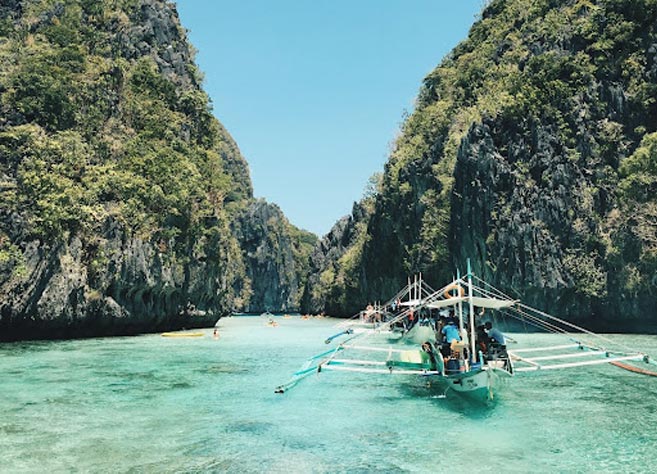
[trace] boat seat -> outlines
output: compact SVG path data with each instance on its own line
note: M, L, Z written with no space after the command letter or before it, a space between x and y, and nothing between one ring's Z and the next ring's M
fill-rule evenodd
M452 341L451 345L450 346L451 350L454 351L462 352L467 346L463 341Z

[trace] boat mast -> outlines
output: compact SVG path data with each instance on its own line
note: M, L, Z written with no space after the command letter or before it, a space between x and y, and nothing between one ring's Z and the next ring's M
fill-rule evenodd
M408 292L408 297L409 307L410 309L410 304L412 297L412 290L410 277L407 277L408 286L407 284Z
M417 298L417 294L416 296L417 290L417 274L414 274L412 290L412 299L414 303Z
M469 318L470 330L471 356L470 354L471 360L476 360L475 351L475 341L474 310L473 301L472 278L471 279L472 274L470 260L468 257L467 262L468 294L470 316Z
M458 305L459 328L459 334L461 334L464 328L463 324L462 307L460 287L460 271L461 270L457 269L457 284L456 286L457 298L459 298Z

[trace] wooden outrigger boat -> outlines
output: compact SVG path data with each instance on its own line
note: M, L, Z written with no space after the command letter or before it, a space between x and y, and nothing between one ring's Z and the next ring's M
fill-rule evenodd
M351 329L356 333L369 332L373 330L378 333L386 334L391 341L409 341L420 343L435 337L432 330L428 330L423 321L418 320L418 324L408 327L415 317L413 309L424 299L436 292L422 280L422 274L408 280L407 286L402 289L385 304L378 302L371 304L351 318L338 324L337 327ZM407 309L405 318L394 320L399 313L403 312Z
M626 364L630 362L657 365L656 361L648 355L617 343L608 337L596 334L583 328L523 304L499 291L474 275L469 264L466 277L458 278L439 290L425 295L417 289L417 279L381 307L387 311L394 307L398 310L391 318L374 328L358 333L349 328L325 340L328 345L342 336L348 336L333 348L309 358L288 382L277 387L275 393L284 393L310 374L323 372L336 371L419 377L446 393L453 392L479 402L489 403L495 399L501 382L522 373L590 366L609 363L646 375L657 375L652 371ZM565 343L540 347L521 347L511 350L503 342L487 341L481 331L485 312L512 318L540 330L561 335ZM382 337L390 328L407 321L412 314L417 326L421 317L428 321L433 337L426 337L419 345L409 340L391 343L389 338ZM446 311L452 315L460 337L449 342L440 340L447 318L438 316ZM399 294L410 291L419 297L399 305Z

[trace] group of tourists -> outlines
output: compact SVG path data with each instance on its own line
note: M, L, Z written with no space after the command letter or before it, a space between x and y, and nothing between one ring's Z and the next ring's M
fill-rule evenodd
M371 304L368 304L365 310L361 312L362 320L369 323L380 323L382 320L382 315L380 310Z
M467 323L460 330L456 320L451 313L449 316L441 316L436 327L436 340L441 346L441 353L446 357L454 356L453 352L462 352L466 359L468 350L470 343ZM475 336L475 346L486 358L490 359L505 352L506 342L504 335L500 330L494 327L490 321L476 327Z
M403 310L407 311L406 317L397 319L393 327L401 330L403 334L409 332L415 325L428 326L434 331L436 340L435 344L427 343L423 344L423 350L431 354L439 352L445 360L452 359L477 359L477 353L470 357L470 335L467 323L460 328L454 309L444 310L439 314L434 310L428 308L412 309L406 309L400 300L395 300L389 305L384 307L368 304L362 314L362 318L365 322L376 323L382 322L384 313L391 311L393 315L398 311ZM475 347L477 352L481 352L486 360L506 357L506 339L503 333L489 321L475 327Z

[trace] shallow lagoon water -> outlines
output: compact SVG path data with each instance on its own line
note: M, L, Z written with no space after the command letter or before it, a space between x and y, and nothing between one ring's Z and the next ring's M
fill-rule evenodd
M275 386L288 380L306 357L326 349L324 338L336 332L332 319L277 318L279 327L268 327L261 317L234 317L220 320L220 339L215 341L209 328L204 338L164 338L159 335L81 340L0 344L0 464L2 472L302 472L655 472L657 459L657 377L640 376L608 365L551 372L522 374L505 383L493 408L479 407L452 396L441 397L421 383L385 376L337 373L315 374L284 395L273 394ZM657 336L609 336L657 355ZM523 334L515 336L521 346L555 342L550 334Z

